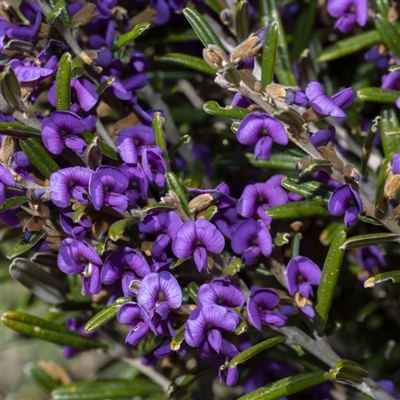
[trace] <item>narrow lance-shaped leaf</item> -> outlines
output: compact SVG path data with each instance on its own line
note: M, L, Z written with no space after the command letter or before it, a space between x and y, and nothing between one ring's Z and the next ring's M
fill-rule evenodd
M171 340L170 347L173 351L176 351L180 349L181 345L184 340L185 329L182 329L177 333L175 337Z
M79 205L79 206L74 212L72 217L72 221L75 223L77 223L81 218L86 208L86 205Z
M85 337L74 331L69 330L63 326L59 324L45 320L41 318L17 311L8 311L3 314L1 318L2 323L8 327L20 333L30 336L38 338L64 346L69 346L78 349L86 350L90 349L107 347L107 344Z
M240 0L236 7L234 20L234 24L236 32L236 37L239 43L243 42L247 38L249 34L249 5L247 0Z
M65 0L58 0L55 4L53 8L47 16L46 18L46 22L49 24L50 24L62 13L66 6L66 4Z
M399 121L397 117L396 112L392 107L388 109L384 109L381 114L380 127L381 139L384 155L387 160L391 160L394 154L400 153L400 126Z
M7 103L15 108L20 109L24 106L21 99L21 91L19 82L16 76L12 67L6 64L3 71L0 75L0 81L2 94Z
M61 13L59 15L60 19L64 22L65 25L68 29L71 28L72 23L71 18L71 16L68 7L64 7L61 9ZM57 4L55 0L47 0L47 2L53 10L54 9L55 9Z
M27 200L27 196L25 195L22 196L14 197L4 200L6 201L1 205L0 206L0 212L3 211L7 210L11 208L22 204L26 202Z
M377 7L379 13L385 18L387 18L391 6L389 0L375 0L375 3Z
M192 8L188 7L183 10L184 15L203 44L207 48L211 44L216 45L222 49L224 48L221 42L218 37L212 29L208 23L198 11Z
M143 212L156 211L172 211L176 210L176 206L174 205L163 203L155 203L144 207L143 210Z
M187 135L182 135L179 140L172 145L170 147L168 151L169 157L170 157L183 145L190 143L191 139L191 136Z
M72 61L70 53L64 53L60 59L58 66L56 77L56 106L57 110L70 110L71 100L71 81Z
M11 276L18 282L30 290L34 294L41 299L51 304L58 304L66 301L67 287L50 274L29 260L22 258L15 258L11 264L9 270Z
M330 371L330 378L333 380L352 383L360 383L368 376L368 372L364 369L358 364L350 360L341 359Z
M83 76L82 75L84 71L84 63L80 57L75 57L72 61L72 79L75 79L81 76Z
M390 161L385 159L383 159L380 167L377 181L376 185L374 202L375 208L384 211L387 205L386 204L386 200L384 194L384 189L386 181L390 168Z
M49 179L51 174L58 171L59 167L54 160L49 154L45 148L33 138L29 137L20 141L20 146L23 151L26 155L30 161L39 171L45 178Z
M215 214L216 214L218 210L217 206L213 205L207 209L205 214L204 215L204 219L209 220L211 220Z
M265 90L266 86L272 82L275 66L276 53L278 36L278 25L275 21L270 24L267 30L265 37L262 56L261 81L262 89Z
M300 243L300 242L302 238L302 233L298 232L293 235L290 246L291 258L293 258L299 255Z
M242 119L248 115L250 111L241 107L229 105L225 107L221 107L216 101L208 101L204 103L203 108L205 112L211 115L220 116L231 118Z
M294 75L286 41L286 37L276 0L259 0L259 8L261 15L261 26L266 26L269 19L278 24L278 40L276 66L275 72L280 83L284 85L297 86L297 82Z
M103 400L105 399L114 400L118 399L123 400L130 399L135 397L149 395L157 392L161 399L163 397L159 389L154 382L147 380L137 378L133 380L89 381L77 382L61 386L51 392L51 400Z
M120 36L115 42L111 48L111 52L115 52L119 50L131 41L133 40L149 28L150 24L149 22L142 22L137 25L128 32Z
M367 167L369 158L371 153L373 142L376 134L378 130L379 122L381 118L380 116L374 118L367 133L367 135L364 141L362 152L361 168L361 172L364 177L366 177L368 171Z
M27 126L17 122L0 122L0 134L6 135L18 138L25 138L29 136L40 136L40 130L34 128L29 126Z
M123 234L126 229L130 226L140 221L140 218L136 217L130 217L117 221L110 226L108 231L108 235L111 240L115 241L119 239Z
M113 76L111 76L100 84L96 91L99 95L105 91L115 80L115 77Z
M377 283L385 282L390 280L394 283L400 283L400 270L394 270L396 271L391 271L379 274L373 277L371 277L364 282L364 287L366 288L370 288L374 287Z
M379 87L365 87L357 91L357 95L361 100L379 103L394 104L400 96L399 91L387 89L383 89Z
M345 232L347 228L346 228L344 223L340 221L335 221L331 223L321 232L321 233L319 238L321 243L326 246L330 246L333 241L335 237L340 231L345 230Z
M361 50L367 47L369 47L381 41L381 37L379 33L375 30L371 30L355 35L353 35L345 39L337 41L332 45L323 50L319 55L316 60L318 62L325 62L334 60L343 57Z
M152 124L155 134L156 145L160 147L163 151L163 155L166 165L168 173L169 172L171 171L170 163L169 161L169 157L166 145L165 136L162 126L164 121L164 119L158 111L154 115L153 122Z
M184 54L178 53L167 53L167 54L154 57L154 60L161 62L165 62L170 63L192 69L201 72L213 75L217 72L210 66L201 58Z
M344 253L342 246L346 239L346 232L341 230L335 237L330 247L324 263L321 280L317 292L317 302L315 308L316 315L315 316L315 327L318 332L321 332L325 327L332 302L334 293L339 276Z
M179 199L181 203L182 208L187 215L190 216L190 213L187 200L185 191L181 183L177 177L173 172L167 172L165 175L167 186L168 191L171 190L175 192Z
M33 382L43 391L48 395L50 395L51 391L57 387L61 384L55 380L40 367L34 363L30 362L24 366L23 370L26 376Z
M321 217L331 217L331 216L327 209L323 206L316 202L312 201L300 201L272 207L266 210L267 215L274 219L289 219L298 218Z
M235 367L239 364L244 362L260 353L261 352L266 350L272 347L281 342L285 339L285 336L279 335L281 336L275 336L259 343L245 350L238 354L229 362L228 367Z
M310 0L307 4L303 4L302 10L296 17L296 21L294 33L293 37L292 54L292 59L296 61L299 57L302 52L307 46L308 41L313 28L317 11L318 0Z
M114 160L118 160L120 158L119 157L116 151L107 145L104 141L100 140L99 143L100 149L103 155L104 155ZM89 144L93 141L94 135L86 130L84 130L81 134L82 138Z
M400 45L399 47L400 39L400 32L386 19L382 15L378 14L374 17L375 26L380 35L382 40L389 50L391 50L396 58L400 58Z
M105 324L109 322L116 317L117 314L122 305L132 300L131 296L126 298L122 297L115 300L114 303L108 306L95 315L85 324L84 328L85 332L89 333L95 331L100 328Z
M372 233L374 234L369 234L354 236L348 239L341 245L341 249L345 250L364 247L390 242L400 242L400 234L390 233Z
M27 242L24 237L18 242L7 252L6 256L8 259L12 259L17 256L22 254L27 251L40 241L40 240L46 236L46 231L42 231L37 233L35 233Z
M194 282L190 282L187 286L189 296L194 302L196 305L198 302L198 301L197 297L199 288L198 284Z
M239 400L274 400L293 394L310 387L315 386L328 380L329 378L329 373L322 371L315 371L313 372L308 372L282 379L268 385L260 388L239 398Z

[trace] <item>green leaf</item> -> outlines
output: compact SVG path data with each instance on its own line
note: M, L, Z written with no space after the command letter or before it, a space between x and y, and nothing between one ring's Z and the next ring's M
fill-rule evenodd
M329 201L329 199L333 192L330 187L319 182L315 181L307 180L303 180L299 178L284 177L281 183L283 187L291 192L296 193L306 198L311 199L319 204L327 206Z
M358 364L352 361L343 359L344 360L340 360L329 372L331 380L339 381L347 383L358 383L356 384L362 383L364 378L368 377L368 372L364 369Z
M65 25L68 29L71 28L72 23L71 18L71 16L68 7L63 7L65 8L62 8L59 18L63 21ZM54 9L58 3L57 3L53 0L46 0L49 5L50 5L51 9Z
M98 95L99 95L105 91L115 80L115 78L116 77L112 76L108 78L100 84L96 91Z
M155 61L171 63L177 65L192 69L201 72L213 75L217 72L210 66L201 58L180 53L168 53L160 56L155 56L154 59Z
M224 275L228 275L232 276L238 273L241 269L242 265L242 261L240 258L236 257L231 257L231 258L227 264L227 265L224 266L222 273Z
M107 239L109 239L105 236L101 238L96 247L96 252L101 256L105 252L106 248Z
M367 288L371 288L373 287L378 283L384 282L390 280L394 283L400 283L400 270L394 270L396 271L391 271L379 274L366 280L364 283L364 287Z
M99 144L102 154L114 160L119 160L119 157L117 152L101 140ZM94 135L86 130L84 130L81 134L82 138L89 144L93 141Z
M4 325L20 333L30 336L38 338L64 346L69 346L78 349L85 350L99 348L106 348L107 344L85 337L74 331L69 330L63 326L19 311L7 311L2 315L1 320Z
M52 173L56 172L60 169L54 160L52 156L50 156L46 149L33 138L28 137L28 138L20 140L20 146L23 151L31 162L45 178L49 179Z
M371 30L355 35L353 35L347 38L337 41L332 45L323 50L319 55L316 60L318 62L325 62L334 60L348 55L356 52L367 47L369 47L381 41L381 37L379 33L375 30Z
M189 296L196 305L198 302L198 301L197 297L199 288L198 284L194 282L190 282L187 286Z
M51 391L60 386L60 383L55 380L36 364L30 362L24 366L23 370L26 376L33 382L43 391L48 395L50 395Z
M86 209L86 205L79 205L79 206L74 212L72 216L72 221L75 223L77 223L81 218Z
M51 392L51 396L52 400L101 400L108 399L112 400L119 399L123 400L130 399L135 397L148 395L160 391L159 387L153 382L143 379L137 378L133 380L124 380L102 381L98 380L82 382L77 382L61 386ZM162 398L162 394L160 393L160 398Z
M316 371L312 372L308 372L282 379L254 391L239 398L239 400L274 400L293 394L310 387L315 386L328 380L329 378L329 373L321 371Z
M31 248L36 244L43 238L46 236L46 231L43 231L36 233L30 237L31 238L27 241L23 238L18 242L7 252L6 256L8 259L12 259L22 254L27 251Z
M213 205L211 205L206 211L205 216L204 214L204 219L207 220L211 220L215 214L216 214L218 210L217 206Z
M169 157L166 145L165 136L162 126L164 121L164 119L158 111L154 115L153 122L152 124L155 134L156 145L160 147L163 151L163 155L166 165L168 173L169 172L171 171L170 163L169 161Z
M234 21L234 27L236 32L236 36L238 43L242 42L248 37L249 33L249 5L247 0L240 0L236 7Z
M183 145L190 143L191 139L191 136L187 135L184 135L180 137L180 138L177 142L170 146L170 147L168 151L169 157L170 157Z
M55 4L53 8L47 16L46 18L46 22L49 24L51 24L63 11L66 7L66 3L65 0L58 0Z
M312 31L314 26L317 10L318 0L310 0L307 4L303 4L302 10L300 12L296 17L295 29L294 29L292 49L292 59L296 61L299 57L303 50L307 48L307 45Z
M110 226L108 230L108 235L111 240L116 241L121 237L126 229L130 226L140 221L140 218L136 217L130 217L117 221Z
M252 166L263 169L278 169L282 171L293 171L296 164L300 159L289 155L277 152L273 152L269 160L267 161L260 159L255 159L253 153L239 153L226 153L217 155L214 160L215 164L229 167L246 166Z
M197 10L192 8L188 7L183 10L184 15L203 44L207 48L211 44L215 45L223 49L224 48L218 37L212 29L208 23Z
M15 258L12 262L9 269L10 275L17 281L28 289L39 298L51 304L58 304L66 301L67 287L58 279L57 279L47 272L29 260L22 258Z
M7 210L11 208L22 204L26 202L27 200L27 196L25 195L22 196L14 197L6 199L4 203L1 205L0 206L0 212L3 211Z
M7 103L16 109L20 109L23 104L21 98L21 91L19 82L16 76L12 67L6 64L3 71L0 75L0 81L2 94Z
M400 234L388 233L374 233L372 234L368 234L356 236L351 237L342 244L341 249L346 250L355 248L359 248L390 242L399 242L400 238Z
M232 368L237 366L238 364L242 363L255 356L261 352L266 350L270 348L283 341L287 337L283 336L274 336L255 345L245 350L238 354L229 362L228 367Z
M390 4L388 0L375 0L375 3L377 7L378 11L382 16L387 17L390 10Z
M84 63L80 57L75 57L72 61L72 79L75 79L81 76L83 76L82 75L84 71Z
M321 233L319 238L321 243L326 246L330 246L333 241L335 237L340 231L345 230L346 232L346 228L343 222L335 221L331 223L330 223Z
M133 300L130 296L126 298L122 297L117 299L113 303L102 310L95 315L85 324L84 328L85 332L90 333L95 331L116 317L117 314L122 305Z
M374 201L375 208L380 210L385 211L386 205L386 200L384 194L384 189L387 177L390 170L390 161L384 158L381 165L379 170L378 177L376 185Z
M176 210L176 207L177 206L164 203L155 203L144 207L143 210L143 212L155 211L155 210L162 211L172 211Z
M111 48L111 52L115 52L119 50L131 41L133 40L141 34L150 27L150 23L148 22L142 22L137 25L128 32L120 36L114 43Z
M251 113L250 111L244 108L235 106L229 105L225 107L221 107L216 101L206 101L203 106L204 111L210 115L221 116L228 118L235 118L241 120Z
M181 183L177 177L173 172L167 172L165 175L167 187L168 191L171 190L175 192L179 199L181 203L182 208L188 217L189 215L190 217L190 210L189 212L188 202L186 197L186 193Z
M396 28L391 24L381 15L377 14L374 19L376 29L380 35L382 40L389 50L391 50L396 58L400 58L400 45L399 47L400 39L400 34Z
M275 245L278 246L282 246L289 243L290 234L286 232L279 232L273 240Z
M361 100L379 103L383 103L394 104L400 96L399 91L386 89L383 89L379 87L364 87L357 92L357 95Z
M263 90L265 90L266 86L272 82L274 72L275 68L275 63L277 46L278 34L278 25L276 22L272 22L268 28L266 32L264 43L262 56L261 77L261 85Z
M162 336L163 335L156 335L152 332L149 331L146 335L142 340L138 346L138 349L137 356L141 357L146 354L150 353L153 350L164 340Z
M181 345L184 340L185 329L181 329L171 341L170 344L170 349L174 351L178 351L181 347Z
M324 263L321 280L317 292L317 302L315 308L315 327L318 332L321 332L325 327L332 302L342 263L344 252L342 246L346 239L346 233L344 230L337 233L330 247Z
M266 26L269 20L277 23L278 29L277 52L277 57L275 63L275 72L281 85L297 86L297 82L293 72L292 64L288 50L285 33L276 0L259 0L258 4L261 16L261 25Z
M319 217L331 217L331 215L325 207L316 202L312 201L301 201L299 202L290 203L277 206L273 206L266 210L266 214L273 219L294 219L298 218Z
M18 138L25 138L28 136L40 136L40 130L38 130L29 126L27 126L17 122L0 122L0 134L6 135Z
M71 103L71 86L72 64L71 55L67 52L62 55L59 62L56 77L56 106L57 110L65 110L69 111Z
M387 109L384 109L381 114L380 127L381 139L384 155L387 160L391 160L394 154L400 153L400 125L395 110L391 108Z

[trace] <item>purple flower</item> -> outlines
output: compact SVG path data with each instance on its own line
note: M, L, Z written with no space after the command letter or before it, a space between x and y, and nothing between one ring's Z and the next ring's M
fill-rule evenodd
M118 321L123 324L131 325L131 329L126 337L125 342L134 346L138 345L144 337L149 331L149 320L147 312L139 305L133 302L129 302L122 305L118 312L117 317Z
M290 89L286 88L285 91L286 92L285 103L289 105L295 104L301 107L306 107L308 102L308 98L307 97L303 92L298 89Z
M175 277L170 273L166 271L163 271L159 273L151 273L145 276L141 283L137 297L138 304L142 306L146 311L155 310L164 320L167 316L169 308L178 309L182 303L182 292L179 284Z
M394 175L395 174L400 174L400 154L394 154L392 158L391 165L391 169Z
M334 27L338 29L342 32L347 32L356 21L360 26L365 26L368 16L368 0L328 0L327 7L328 12L332 17L339 18ZM350 12L353 7L354 13Z
M79 116L69 111L55 111L48 118L44 118L42 122L42 136L45 147L53 154L61 154L64 145L73 150L79 154L82 154L87 144L83 139L77 136L79 134L85 129L85 124Z
M272 251L272 239L269 230L263 221L256 221L252 219L249 219L242 222L238 225L233 233L231 244L233 251L238 254L242 254L243 261L248 265L253 265L256 261L258 257L262 254L266 257L269 257Z
M11 173L1 162L0 164L0 205L3 205L5 201L5 187L7 186L14 187L15 183Z
M29 61L22 61L14 59L7 64L11 65L17 78L21 82L34 82L43 78L45 78L53 74L53 70L49 68L43 67L39 67L34 63L31 64Z
M204 284L200 286L198 293L198 302L202 305L213 304L231 308L240 307L244 304L244 295L237 286L230 282L224 279L215 279L208 284Z
M322 146L325 146L330 142L334 143L335 139L336 130L334 126L330 125L329 125L327 129L328 130L320 130L314 133L310 136L310 140L316 149L317 149Z
M23 2L19 7L22 14L30 23L29 25L12 25L7 28L6 32L8 37L13 39L28 40L32 41L35 38L40 26L41 22L41 9L39 5L34 3L29 3Z
M255 152L254 154L256 159L261 158L265 160L269 160L271 153L272 145L274 142L281 145L286 145L288 142L288 138L285 129L281 123L273 117L257 111L246 116L241 122L237 131L237 139L241 144L250 145L255 144Z
M358 193L349 185L343 185L335 189L329 200L328 206L328 210L331 214L335 216L339 216L345 213L344 222L347 228L348 227L355 225L358 216L363 210L363 206L362 201Z
M179 216L174 212L155 212L146 216L143 221L139 225L139 231L146 234L157 234L157 237L153 244L151 251L153 257L160 257L168 245L175 237L177 232L183 223Z
M165 176L164 176L167 171L166 164L163 155L163 151L160 147L156 146L149 146L144 148L142 152L142 164L143 170L149 181L149 183L155 183L157 186L162 187L165 185Z
M204 341L208 341L212 348L218 353L221 351L223 338L222 337L221 331L228 332L233 332L236 328L239 320L234 316L232 312L223 307L217 305L207 304L207 305L198 307L193 311L188 319L186 324L185 339L187 344L192 347L199 347Z
M232 238L231 227L237 219L237 214L236 205L228 208L218 209L217 213L214 215L213 220L214 223L218 228L226 237L230 239Z
M313 109L320 114L325 115L329 115L335 117L343 118L347 116L342 109L348 107L353 101L355 96L353 88L347 88L337 93L330 98L326 95L320 83L316 81L312 82L308 83L306 90L306 94L312 104Z
M59 216L60 224L64 232L76 239L83 239L93 226L93 223L83 216L75 224L72 219L74 212L68 212L62 209Z
M358 252L357 258L358 262L364 270L371 271L378 266L386 267L387 263L383 255L377 246L369 246L365 247L362 247Z
M225 245L225 241L223 236L213 224L206 220L202 219L197 219L195 222L187 221L180 227L173 242L172 248L175 255L180 258L185 258L193 255L197 267L199 272L207 268L207 251L218 254L222 251Z
M74 239L68 238L62 241L57 259L58 266L60 270L67 274L75 274L82 273L82 290L85 295L97 294L101 291L100 268L102 264L102 260L93 248L86 242Z
M290 295L294 296L297 291L305 298L309 299L309 298L314 296L313 290L311 285L319 285L322 274L321 270L314 262L307 258L302 256L296 256L289 261L286 272L286 281L288 290Z
M277 326L284 326L287 317L281 312L273 310L279 305L279 295L272 290L263 288L254 290L248 299L247 304L247 312L249 319L254 326L260 331L262 330L262 322Z
M117 135L116 144L117 148L122 159L127 163L134 164L138 163L138 161L144 147L155 144L155 139L154 130L148 126L142 125L137 125L135 126L126 128L119 131Z
M239 214L246 218L251 218L255 213L268 224L270 224L272 220L265 212L269 207L287 203L288 199L287 194L283 188L276 186L270 185L267 183L257 183L255 184L247 185L242 194L237 204L237 210Z
M194 195L199 195L207 193L213 196L217 199L215 203L218 207L218 209L223 209L231 206L235 204L235 200L229 196L230 192L228 185L222 181L215 189L203 189L191 188L187 188L190 192L196 194Z
M87 168L81 167L71 167L69 168L65 168L54 173L50 177L50 196L54 204L60 207L67 207L71 198L78 200L81 204L88 205L88 194L87 189L90 179L93 174L93 171Z
M124 173L114 167L107 166L103 166L98 168L91 177L89 184L89 191L92 202L95 209L98 210L105 204L121 212L126 211L129 202L128 197L124 194L129 184L128 179Z
M9 22L4 18L0 17L0 51L2 51L4 47L4 40L6 35L6 31L10 26Z
M104 284L109 285L122 278L122 287L125 298L133 295L129 287L130 283L135 279L142 278L150 273L150 268L147 262L143 256L135 250L127 247L122 250L117 250L109 255L104 264L101 274L101 280Z
M143 170L139 164L135 165L127 164L123 164L119 169L128 177L129 183L127 195L130 202L130 206L134 206L138 198L140 197L145 200L147 199L148 189L149 182Z

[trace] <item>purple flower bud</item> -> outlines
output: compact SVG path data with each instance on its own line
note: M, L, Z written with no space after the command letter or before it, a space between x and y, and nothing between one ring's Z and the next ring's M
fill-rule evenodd
M237 139L242 144L250 145L255 144L255 159L261 158L265 160L269 160L271 153L271 149L274 142L281 145L286 145L288 142L288 138L285 129L281 123L273 117L257 111L246 116L241 122L237 131Z
M129 302L122 305L118 312L117 317L118 321L123 324L131 325L132 328L126 337L125 342L134 346L138 345L145 336L149 330L148 315L144 309L139 305L133 302Z
M336 130L334 126L330 125L329 125L327 130L320 130L314 133L310 136L310 140L316 149L317 149L322 146L326 146L329 142L335 143L335 138Z
M197 219L195 222L187 221L180 227L173 242L172 249L175 255L180 258L186 258L193 254L195 262L199 272L207 268L207 251L218 254L222 251L225 245L224 237L212 223L203 219Z
M358 216L363 210L363 206L362 201L360 197L356 191L349 185L343 185L335 189L329 200L328 206L328 210L332 215L337 216L345 214L344 221L346 227L349 227L355 225Z
M289 261L286 272L286 281L288 290L290 295L294 296L297 291L304 297L308 299L314 295L311 285L319 285L322 274L321 270L314 262L307 258L302 256L296 256Z
M393 173L394 174L400 174L400 154L394 154L391 163L391 169Z

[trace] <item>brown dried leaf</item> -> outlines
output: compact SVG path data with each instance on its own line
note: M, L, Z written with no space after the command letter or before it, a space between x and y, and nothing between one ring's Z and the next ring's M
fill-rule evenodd
M86 3L81 10L76 13L72 18L71 25L73 29L76 29L83 25L87 24L97 17L100 14L98 13L93 14L94 9L95 11L96 5L93 3Z

